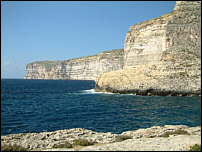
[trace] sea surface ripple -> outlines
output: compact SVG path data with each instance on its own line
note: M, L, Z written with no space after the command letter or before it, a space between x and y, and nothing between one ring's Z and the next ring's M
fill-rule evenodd
M124 131L134 130L142 128L146 128L154 126L173 125L201 126L201 97L199 96L192 97L154 96L139 96L119 94L96 92L93 90L95 83L94 81L80 80L35 80L13 79L1 79L1 135L13 134L27 132L35 132L37 133L45 131L54 131L62 129L81 128L89 129L94 131L103 132L121 133Z

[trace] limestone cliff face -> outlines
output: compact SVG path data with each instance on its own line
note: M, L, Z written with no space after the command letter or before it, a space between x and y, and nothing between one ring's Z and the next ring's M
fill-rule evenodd
M130 28L126 35L124 50L125 52L123 69L116 71L101 74L96 80L95 91L103 91L125 93L131 93L143 95L186 95L195 94L197 95L201 93L201 1L177 1L173 12L169 13L157 18L139 23L130 27Z
M161 17L146 21L137 24L130 27L129 30L126 35L124 47L125 55L124 68L137 67L141 65L148 64L153 64L158 63L161 59L162 54L166 49L166 38L165 31L167 23L167 21L171 18L174 13L172 12L161 16Z
M93 56L89 56L78 58L62 61L39 61L31 63L29 63L26 67L26 72L25 79L60 79L81 80L95 80L96 77L100 74L104 72L108 72L121 69L123 68L124 54L124 53L123 49L117 49L115 50L102 52L98 54Z

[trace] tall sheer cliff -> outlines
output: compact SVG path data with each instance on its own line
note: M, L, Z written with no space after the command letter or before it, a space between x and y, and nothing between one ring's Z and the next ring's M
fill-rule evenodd
M157 18L142 22L141 22L130 27L126 35L124 50L125 54L124 59L124 65L123 69L106 73L104 73L97 77L95 89L97 91L102 91L124 93L132 93L142 95L191 95L195 94L197 95L201 93L201 1L177 1L173 11Z
M95 80L96 77L100 74L104 72L108 72L121 69L123 68L124 54L124 53L123 49L115 49L117 50L105 51L100 53L96 55L83 57L61 61L36 61L38 62L29 63L26 67L26 72L25 79L56 79L54 80L60 79L65 80L63 79L76 80Z

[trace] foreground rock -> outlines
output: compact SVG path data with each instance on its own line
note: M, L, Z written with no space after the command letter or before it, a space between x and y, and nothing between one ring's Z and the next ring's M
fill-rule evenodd
M12 145L14 144L19 145L30 150L58 150L56 151L63 150L69 150L67 151L77 150L88 151L93 150L97 151L102 150L133 150L149 150L147 151L156 150L187 150L195 144L201 144L201 127L189 127L182 125L175 125L177 126L169 125L163 126L165 127L155 126L150 128L131 131L127 131L120 134L114 134L110 132L106 133L99 132L95 132L90 130L79 128L72 129L66 130L60 130L53 132L32 133L22 134L12 134L5 136L1 136L1 145ZM92 141L97 143L96 145L85 147L79 147L67 148L53 149L51 146L61 144L65 142L73 143L75 139L87 139L88 141ZM171 135L167 138L163 136L167 132L174 132L178 130L182 130L186 132L186 134L179 135L175 134ZM117 142L117 137L123 135L132 138L123 141Z
M108 133L102 133L96 132L89 130L81 128L73 128L75 129L64 130L60 130L52 132L31 133L13 134L12 134L5 136L1 136L1 143L2 145L7 144L11 144L11 145L15 144L31 150L34 149L43 149L52 148L53 145L56 145L61 144L65 142L68 142L72 144L74 139L76 139L83 138L93 142L102 143L109 143L115 141L115 138L116 134Z
M111 72L101 74L96 80L96 85L94 90L98 91L120 93L133 93L139 95L177 95L181 96L192 95L201 95L201 1L177 1L175 6L174 11L154 19L153 19L136 24L130 27L126 35L124 50L125 54L124 59L124 65L123 69Z
M81 149L83 150L81 151L185 151L190 149L190 147L197 143L198 144L200 144L200 137L195 135L186 136L184 135L180 135L176 136L172 136L168 138L159 137L153 138L148 138L134 139L130 139L120 142L109 144L107 144L103 146L93 146Z

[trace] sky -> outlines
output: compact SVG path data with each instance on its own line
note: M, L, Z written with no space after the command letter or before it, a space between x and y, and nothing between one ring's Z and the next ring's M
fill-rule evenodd
M155 18L174 10L175 1L1 1L1 78L24 78L27 64L36 61L43 61L47 60L52 61L61 61L73 58L98 54L99 52L115 49L123 49L126 34L130 26L143 21Z

